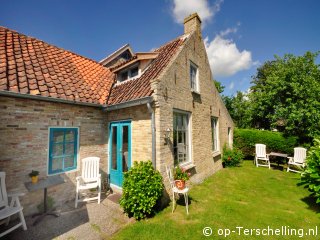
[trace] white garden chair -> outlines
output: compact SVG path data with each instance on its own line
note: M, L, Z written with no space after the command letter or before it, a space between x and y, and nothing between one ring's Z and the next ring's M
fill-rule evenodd
M302 172L297 170L290 168L290 164L292 166L298 167L302 167L302 169L305 165L306 155L306 149L301 147L297 147L295 148L294 149L294 157L288 157L289 161L288 162L287 172L291 171L294 172Z
M0 234L0 238L5 235L18 228L22 225L23 230L27 230L27 228L23 213L23 207L20 205L19 196L23 196L25 194L14 193L16 194L12 194L8 193L7 195L5 180L5 172L0 172L0 183L1 187L0 192L0 221L6 219L6 225L8 225L10 220L11 216L18 213L19 214L20 222L14 226L7 230L1 233ZM8 203L8 197L12 198L11 199L10 206Z
M172 171L170 167L168 166L166 166L166 171L169 181L172 192L173 198L173 203L172 214L175 208L176 201L175 200L175 195L183 194L184 196L185 201L186 209L187 214L189 214L188 209L188 194L189 188L187 187L181 190L176 187L175 184L173 177Z
M76 190L75 207L76 209L79 202L89 201L97 199L98 200L98 204L100 204L101 190L101 175L99 172L99 164L100 158L96 157L87 157L89 158L84 158L82 161L82 175L77 177L76 180ZM81 189L82 190L95 189L93 188L98 188L98 195L99 196L95 197L80 199L79 197Z
M270 155L266 154L266 145L262 144L255 144L255 163L257 167L262 166L269 167L270 170L270 165L269 156ZM260 160L260 164L259 162Z

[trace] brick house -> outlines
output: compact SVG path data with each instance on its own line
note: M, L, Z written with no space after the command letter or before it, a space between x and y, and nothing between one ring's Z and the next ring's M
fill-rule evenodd
M121 189L123 174L135 161L152 160L155 168L165 176L165 165L179 164L193 172L191 181L200 182L222 167L221 158L222 147L226 144L232 146L234 124L215 87L201 33L201 21L196 13L185 19L183 35L150 52L134 53L129 45L125 45L98 63L89 59L0 26L0 171L7 172L7 187L27 193L21 200L27 215L34 212L42 199L42 192L28 192L23 183L29 181L28 173L33 169L40 171L40 178L58 174L64 177L66 183L48 189L49 194L58 205L75 198L75 179L81 168L80 160L85 157L96 156L101 158L100 169L112 188Z

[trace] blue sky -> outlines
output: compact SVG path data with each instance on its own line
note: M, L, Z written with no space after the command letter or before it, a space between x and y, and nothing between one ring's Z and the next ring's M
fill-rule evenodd
M320 1L316 0L194 0L142 0L138 1L120 0L115 1L45 0L39 1L31 0L25 1L12 0L2 2L0 10L0 25L37 38L52 44L98 61L128 42L135 51L149 51L184 33L181 19L196 10L203 21L203 34L214 78L220 81L226 88L223 94L231 95L238 91L246 91L250 86L251 77L255 74L258 66L267 60L272 60L275 54L282 56L286 53L301 55L307 51L320 51Z

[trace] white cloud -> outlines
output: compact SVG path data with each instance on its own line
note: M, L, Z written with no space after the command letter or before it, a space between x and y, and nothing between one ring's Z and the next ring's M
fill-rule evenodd
M229 84L228 88L231 90L233 90L235 85L233 81Z
M223 0L217 0L212 7L211 5L210 7L208 0L173 0L173 10L172 8L174 18L177 23L183 23L184 18L188 16L193 13L197 12L203 22L205 22L211 19L215 16L216 13L220 11L220 6L223 2Z
M221 31L219 35L218 35L210 42L208 37L205 38L205 44L210 64L214 77L229 76L233 75L239 71L248 69L254 64L252 60L251 52L246 50L240 51L237 46L235 42L231 39L227 39L226 36L231 33L236 33L238 28L228 28L227 30Z

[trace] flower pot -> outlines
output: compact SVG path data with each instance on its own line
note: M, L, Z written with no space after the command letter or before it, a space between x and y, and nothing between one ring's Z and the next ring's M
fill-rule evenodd
M185 188L185 181L183 180L175 180L175 184L178 189L181 190Z
M31 181L34 185L35 184L38 182L38 176L33 176L31 177Z

